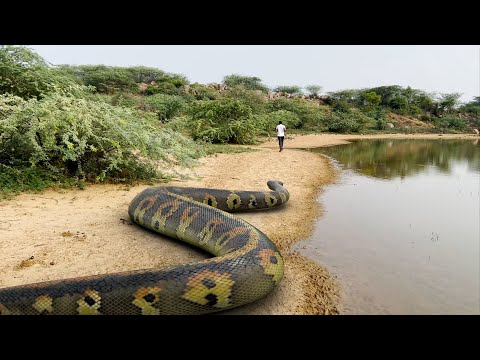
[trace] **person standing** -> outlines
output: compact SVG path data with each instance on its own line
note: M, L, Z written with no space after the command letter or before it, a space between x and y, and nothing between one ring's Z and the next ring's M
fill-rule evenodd
M279 148L280 148L279 152L281 152L283 149L284 140L286 127L282 124L282 121L279 121L279 123L276 127L277 135L279 143Z

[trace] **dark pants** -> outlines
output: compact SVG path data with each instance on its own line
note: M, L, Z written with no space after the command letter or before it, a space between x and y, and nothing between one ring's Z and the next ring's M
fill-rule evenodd
M280 149L283 149L284 137L285 136L278 136L278 138Z

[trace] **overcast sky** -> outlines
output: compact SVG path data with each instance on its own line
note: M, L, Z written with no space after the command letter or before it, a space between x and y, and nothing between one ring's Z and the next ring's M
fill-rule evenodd
M160 68L164 71L183 74L192 82L206 83L221 82L224 76L234 73L259 77L269 88L281 85L294 85L305 86L311 84L322 85L324 92L387 85L409 86L431 92L446 93L458 92L464 94L462 101L469 101L480 93L480 45L445 45L441 46L421 45L353 45L258 45L252 46L228 45L178 45L174 46L158 45L124 45L120 46L104 45L85 46L75 45L35 45L31 47L52 64L100 64L120 66L128 66L141 65Z

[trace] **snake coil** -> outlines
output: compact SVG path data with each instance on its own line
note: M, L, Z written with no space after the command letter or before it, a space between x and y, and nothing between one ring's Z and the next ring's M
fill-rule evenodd
M215 257L199 262L158 269L149 269L60 280L0 289L0 315L19 314L116 315L203 314L229 309L258 300L272 291L282 278L284 270L283 258L274 244L259 230L247 222L231 214L231 212L266 209L282 205L288 201L289 194L281 181L270 180L267 184L272 191L265 192L253 191L233 191L217 189L180 187L153 187L145 189L134 198L128 208L129 215L135 223L154 231L183 241L210 252Z

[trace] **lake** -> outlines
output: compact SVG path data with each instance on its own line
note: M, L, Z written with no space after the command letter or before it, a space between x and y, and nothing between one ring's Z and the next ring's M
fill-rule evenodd
M316 225L313 235L300 246L302 253L324 265L339 278L343 291L343 300L346 314L480 314L480 144L478 140L376 140L356 140L350 144L309 150L323 154L331 158L341 175L336 183L326 187L319 199L324 208L324 214Z

